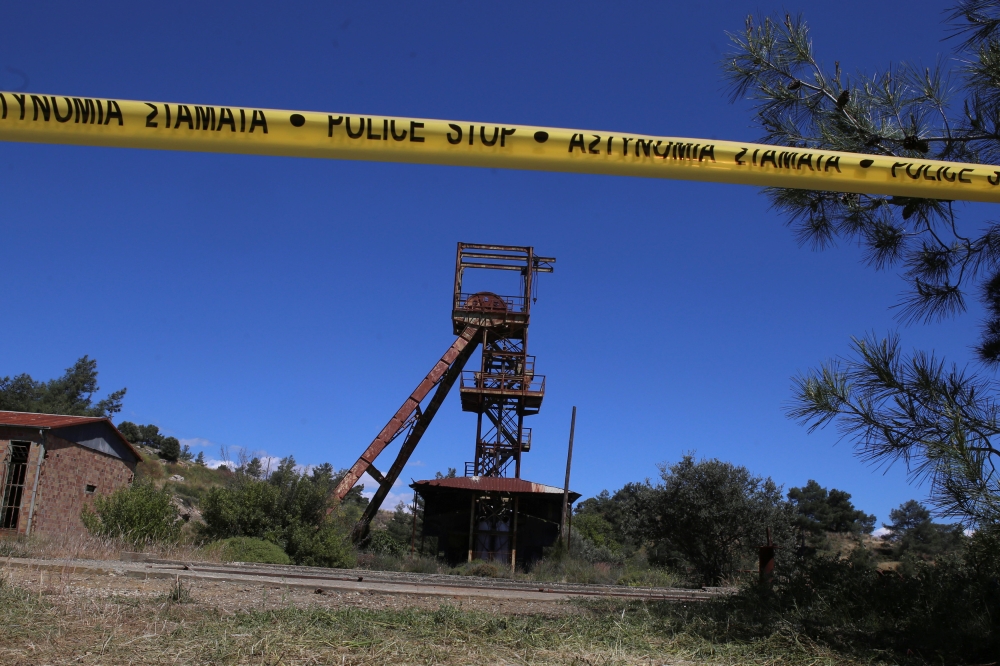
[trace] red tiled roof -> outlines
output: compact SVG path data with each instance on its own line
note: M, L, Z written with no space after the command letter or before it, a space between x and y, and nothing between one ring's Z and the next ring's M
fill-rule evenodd
M428 486L467 490L476 490L486 492L537 493L554 494L563 494L563 489L551 486L513 478L479 477L456 477L416 481L410 486L415 489ZM570 496L574 502L581 494L570 491Z
M103 417L88 417L18 412L10 411L0 411L0 426L14 426L47 429L56 429L91 423L106 422L114 433L136 457L141 462L142 457L132 444L121 435L109 418Z

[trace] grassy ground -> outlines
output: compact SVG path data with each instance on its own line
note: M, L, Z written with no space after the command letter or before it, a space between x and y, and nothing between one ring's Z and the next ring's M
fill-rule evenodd
M231 614L199 600L198 590L168 589L156 597L64 595L53 589L30 589L5 580L0 585L0 664L309 664L322 663L355 664L467 663L594 664L706 663L719 664L860 664L796 636L779 633L760 641L714 643L689 630L678 612L664 613L643 604L602 603L574 604L572 613L507 615L466 610L445 603L434 609L309 608L289 604L278 607L247 607Z

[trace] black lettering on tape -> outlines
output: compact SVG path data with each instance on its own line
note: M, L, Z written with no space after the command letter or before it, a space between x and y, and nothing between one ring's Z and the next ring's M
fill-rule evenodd
M663 142L659 139L652 148L653 154L661 159L665 158L667 154L669 154L671 142L667 144L666 150L662 153L658 152L658 148L661 144Z
M742 149L737 153L735 157L735 161L737 165L743 165L747 162L741 159L741 158L745 156L748 151L748 148L742 147Z
M802 168L803 164L807 166L809 170L813 171L812 158L812 153L808 153L803 155L798 158L797 170Z
M333 130L334 126L338 126L342 124L344 120L344 116L339 116L335 119L332 115L328 115L328 137L333 137ZM222 121L220 117L220 127Z
M43 96L31 95L33 110L33 120L37 122L39 115L39 110L41 110L43 118L46 122L50 120L51 108L48 99Z
M103 124L103 117L104 111L103 106L100 99L94 101L98 109L97 122L98 126Z
M489 140L487 140L485 132L485 126L480 126L480 138L482 143L487 146L491 146L495 145L498 139L499 135L499 127L494 127L492 138Z
M360 119L360 125L356 133L351 130L351 117L347 116L345 120L345 128L348 136L353 139L357 139L361 137L365 131L366 125L364 117Z
M972 183L971 179L964 178L965 173L975 171L971 168L964 168L959 171L958 176L959 181L965 183Z
M777 167L776 158L775 160L776 150L766 150L761 156L760 162L760 166L764 167L767 162L769 162L773 165Z
M910 163L908 163L905 168L906 173L910 178L914 180L919 179L921 171L922 171L925 165L919 165L915 174L910 172L910 169L913 165Z
M392 120L390 124L390 132L393 140L398 141L402 141L406 139L407 135L407 130L403 129L401 134L397 135L396 130L396 121Z
M389 134L388 119L383 119L383 123L382 140L388 140Z
M501 133L500 143L501 147L505 147L505 141L508 136L512 136L516 132L516 128L502 128Z
M260 127L265 135L268 133L267 122L263 110L254 110L249 131L251 134L256 127Z
M583 152L586 153L586 149L584 139L584 135L580 133L574 133L572 137L569 145L568 152L572 153L574 148L577 147Z
M609 136L607 146L607 154L611 155L612 149L613 136Z
M628 154L628 145L631 140L632 142L632 139L623 137L622 139L623 143L623 156L627 156ZM581 138L582 140L582 136L581 134Z
M424 128L424 123L420 122L410 121L410 142L425 142L425 137L417 136L416 131L418 129Z
M0 107L2 107L2 111L0 111L0 119L7 119L7 112L8 112L6 99L4 95L0 92Z
M940 180L939 177L930 175L930 166L927 166L929 167L925 169L923 176L925 180L929 180L934 181Z
M20 109L20 114L19 119L24 121L25 111L25 94L18 95L17 93L11 93L15 99L19 103Z
M842 172L839 165L840 156L832 156L828 158L824 167L824 172L829 171L831 167L835 168L838 173Z
M73 107L72 100L66 97L62 98L66 101L67 107L67 114L64 116L60 115L58 102L55 96L51 97L53 114L57 122L64 123L72 119L73 115Z
M757 156L759 152L759 149L755 149L752 155L752 164L757 167Z
M713 162L715 162L714 148L714 144L710 144L703 147L700 152L698 157L698 161L701 162L707 157Z
M462 141L463 133L462 129L459 125L450 123L449 126L456 134L455 138L452 137L452 133L448 132L446 137L449 143L453 145L456 145Z
M599 154L600 152L599 150L595 150L595 146L601 141L601 137L598 135L592 135L594 138L592 142L588 146L587 151L591 154Z
M151 108L151 112L147 115L146 120L145 127L158 127L158 123L154 122L154 120L158 114L158 109L156 105L151 103L146 102L145 104ZM56 115L58 121L59 119L58 113L58 109L56 106Z
M164 104L165 109L166 113L166 119L165 128L171 128L171 113L169 104Z
M474 141L474 125L470 125L469 133L468 138L469 136L468 143L471 147L472 146Z
M178 105L177 116L174 129L178 129L182 123L187 123L188 129L194 129L194 120L192 117L190 110L187 105Z
M244 133L246 129L246 118L245 109L240 108L240 112L241 118L241 122L240 133Z
M118 103L114 100L107 100L107 113L104 124L109 125L112 118L118 118L118 126L123 126L123 115Z
M942 176L947 182L954 182L956 178L956 174L951 174L949 177L950 168L949 166L945 166Z
M383 135L377 134L373 134L372 129L372 119L368 117L367 122L367 133L366 138L369 140L381 140Z
M993 171L996 177L994 180L994 176L987 176L987 181L993 186L1000 185L1000 171ZM940 173L940 167L939 170Z
M652 146L652 140L638 139L637 138L635 146L635 154L638 158L641 149L644 156L649 157L650 155L650 150Z
M196 116L196 122L195 129L208 130L214 130L216 123L215 107L207 107L195 106Z
M897 162L896 162L892 165L891 169L891 173L892 177L897 177L896 173L896 169L899 168L907 166L907 163Z
M218 120L216 126L216 131L222 131L224 125L229 125L231 132L236 132L234 116L230 108L225 107L221 107L219 111Z
M93 119L96 114L96 110L92 101L94 100L74 98L75 123L82 124L92 123Z

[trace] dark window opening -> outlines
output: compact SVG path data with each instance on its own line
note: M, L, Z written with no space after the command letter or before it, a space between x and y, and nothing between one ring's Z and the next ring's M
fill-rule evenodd
M30 443L22 442L11 442L3 470L3 494L0 500L0 529L17 530L22 500L24 495L27 470L28 455Z
M96 485L87 484L85 489L87 494L93 494L96 490Z

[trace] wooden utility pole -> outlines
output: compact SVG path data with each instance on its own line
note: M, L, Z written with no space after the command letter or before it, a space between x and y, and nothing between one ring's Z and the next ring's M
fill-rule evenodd
M570 478L576 415L577 408L573 405L568 450L566 471L563 500L561 523L560 534L560 538L564 540L567 552L569 548L569 537L567 529L567 521L569 506L569 494Z

